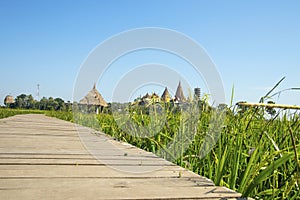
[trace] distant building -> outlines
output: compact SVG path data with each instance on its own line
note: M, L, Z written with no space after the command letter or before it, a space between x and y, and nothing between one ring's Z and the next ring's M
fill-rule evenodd
M188 100L184 95L183 89L180 80L174 98L171 98L171 96L169 92L167 87L166 86L160 98L155 92L150 95L147 92L144 96L136 98L131 104L134 105L142 105L140 106L146 105L146 106L150 105L154 103L163 102L168 103L166 102L177 103L184 103L188 101L191 101L194 99L191 99ZM201 89L199 88L195 88L194 91L194 98L196 100L200 100L200 95Z
M96 113L98 113L98 109L100 108L101 112L103 108L108 106L107 102L103 99L102 95L100 94L96 88L96 87L95 83L91 91L89 91L87 95L82 99L79 102L79 104L84 105L91 106L95 106L96 108Z
M151 94L153 95L149 95L149 93L147 93L142 97L140 97L134 100L135 101L130 104L133 105L148 106L154 103L160 102L160 98L155 92L153 93Z
M158 102L160 99L159 94L158 96L155 92L151 95L151 99L155 101L156 102Z
M151 97L147 92L146 95L145 95L139 100L138 104L141 105L148 105L151 99Z
M175 98L175 102L186 102L186 98L185 98L181 84L180 80L176 91Z
M171 97L167 88L166 86L165 89L161 97L161 100L166 103L169 102L170 102L171 98Z
M15 103L14 97L10 95L7 95L4 100L4 104L8 107L10 107L10 105Z
M201 93L201 89L199 88L194 88L194 96L195 100L199 100L200 98Z
M143 100L147 100L151 98L151 97L147 92L146 95L145 94L142 98Z

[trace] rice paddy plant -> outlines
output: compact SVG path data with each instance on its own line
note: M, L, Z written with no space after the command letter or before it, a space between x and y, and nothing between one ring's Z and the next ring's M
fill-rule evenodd
M298 169L299 163L297 156L299 153L299 122L298 117L294 115L289 119L286 118L286 114L281 117L277 116L271 119L267 120L263 117L263 110L251 109L243 113L229 113L227 115L222 133L217 144L210 154L203 159L197 158L197 152L200 147L202 141L194 142L194 146L189 151L187 157L191 163L198 165L192 168L197 172L214 180L215 184L225 186L235 190L241 193L245 196L249 196L266 199L297 198L299 193L299 189L297 181L299 182L299 174L296 169ZM292 137L290 132L288 126L292 126L293 135L298 135ZM294 184L288 184L291 188L285 185L290 179Z
M60 119L67 121L74 122L73 117L73 112L69 111L44 111L46 116L54 117Z
M102 113L97 115L77 113L72 120L86 126L100 130L116 138L130 143L142 149L155 153L214 181L216 185L225 186L239 192L244 196L249 196L258 199L299 199L300 169L299 155L300 151L300 126L299 113L286 110L278 110L276 114L267 116L265 108L242 108L235 106L224 109L224 123L220 126L221 132L218 138L211 137L216 143L207 155L202 156L201 149L208 148L203 143L206 137L210 137L211 120L213 116L213 108L203 101L199 106L201 114L197 115L192 112L182 114L179 107L167 105L164 111L165 120L159 131L146 134L147 127L153 128L153 120L161 120L158 115L149 116L149 109L138 107L127 110L126 115L131 119L130 123L119 115L106 114ZM174 143L179 136L189 145L184 148L185 143ZM170 156L176 153L171 151L176 151L183 155L178 158ZM67 113L61 119L70 120L70 113ZM194 116L198 116L197 120L192 121L186 120ZM150 111L160 113L161 111L154 110ZM196 135L192 134L196 128ZM62 112L55 115L64 115ZM140 135L140 130L145 131ZM191 134L187 138L185 134ZM169 148L172 144L174 148Z

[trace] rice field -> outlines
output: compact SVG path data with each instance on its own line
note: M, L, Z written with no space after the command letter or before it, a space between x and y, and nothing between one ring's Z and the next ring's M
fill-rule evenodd
M234 106L223 109L224 120L220 129L220 134L218 138L211 137L216 140L210 152L202 157L200 151L203 147L203 141L209 134L211 119L214 115L214 109L204 102L196 105L200 110L199 116L194 113L194 109L183 112L180 107L167 104L160 104L158 108L165 108L161 110L138 106L129 108L124 114L117 113L111 114L106 113L94 114L86 114L78 112L67 112L51 111L45 112L46 115L81 124L101 131L113 137L127 142L147 151L153 152L161 156L212 180L217 185L224 186L256 199L299 199L300 193L300 163L299 159L300 149L300 127L299 112L291 110L278 110L269 115L266 109L257 107L249 108ZM28 111L0 109L0 117L33 112ZM155 131L145 134L144 127L148 127ZM177 142L170 151L169 145ZM175 151L181 156L172 157ZM194 116L198 117L193 120L187 120ZM128 123L127 118L131 119L132 123ZM188 145L183 148L188 138ZM191 135L183 139L187 134ZM176 138L183 138L182 141ZM159 123L159 128L155 127Z
M300 163L299 159L300 147L300 126L299 113L291 110L279 110L271 115L268 114L266 109L256 107L247 109L236 106L225 109L224 114L225 115L223 124L221 128L221 132L215 145L209 153L203 157L199 153L203 143L204 138L207 136L210 124L210 119L213 115L213 109L205 104L200 105L201 111L196 123L190 123L185 119L191 115L186 116L176 107L170 108L170 105L161 105L166 107L164 116L166 120L157 133L151 133L147 136L143 136L138 133L145 131L139 127L151 126L151 120L157 122L161 121L161 113L155 113L158 115L149 115L149 110L142 107L130 108L126 115L134 121L135 126L126 122L122 116L101 113L97 115L77 113L73 113L53 112L48 112L47 115L74 122L100 130L113 137L127 142L147 151L153 152L165 158L170 160L167 150L160 154L162 149L167 149L168 145L176 138L183 135L179 133L189 134L194 130L198 131L193 135L188 147L184 148L179 144L174 148L181 153L179 157L171 160L177 164L189 169L214 181L216 185L224 186L256 199L299 199L300 193Z

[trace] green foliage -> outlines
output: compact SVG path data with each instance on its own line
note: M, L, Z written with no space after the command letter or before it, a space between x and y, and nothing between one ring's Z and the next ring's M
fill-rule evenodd
M10 108L24 109L28 109L47 110L63 111L67 111L71 110L71 102L65 103L63 99L59 98L55 98L51 97L48 98L44 97L39 101L35 100L32 95L21 94L15 98L15 102L8 105L5 105Z
M67 121L74 122L73 117L73 112L71 111L57 111L51 110L53 111L44 111L45 115L48 116L53 117Z
M21 109L16 109L4 108L0 108L0 119L3 118L4 118L16 115L23 114L41 114L45 113L43 111L35 110L31 110L25 109L27 110Z

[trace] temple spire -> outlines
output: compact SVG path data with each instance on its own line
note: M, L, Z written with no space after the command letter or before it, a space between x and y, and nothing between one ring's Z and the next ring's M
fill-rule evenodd
M176 91L175 98L175 100L179 102L185 102L186 100L186 98L185 98L181 84L180 80Z

